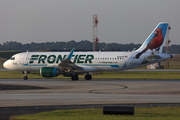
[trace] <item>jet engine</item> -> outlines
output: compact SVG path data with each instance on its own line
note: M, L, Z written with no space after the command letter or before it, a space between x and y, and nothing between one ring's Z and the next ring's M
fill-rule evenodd
M55 77L59 75L64 73L64 70L58 69L60 68L52 67L43 67L40 69L40 73L42 77Z

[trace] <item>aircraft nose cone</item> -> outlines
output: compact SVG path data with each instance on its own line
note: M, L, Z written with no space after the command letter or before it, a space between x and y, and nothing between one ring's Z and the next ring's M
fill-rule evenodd
M8 69L8 61L6 61L3 63L3 67L7 69Z
M6 64L7 66L6 60L3 64L3 67L6 68Z

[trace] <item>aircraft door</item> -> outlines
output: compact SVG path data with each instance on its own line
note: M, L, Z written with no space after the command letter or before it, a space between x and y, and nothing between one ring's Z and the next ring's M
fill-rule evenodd
M21 54L23 55L20 55L19 62L19 64L24 64L24 63L26 59L26 55L25 54Z

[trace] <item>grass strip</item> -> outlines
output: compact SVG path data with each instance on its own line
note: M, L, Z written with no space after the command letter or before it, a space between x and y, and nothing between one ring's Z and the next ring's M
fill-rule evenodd
M142 72L136 71L120 71L118 72L99 72L96 76L95 74L93 75L92 76L93 79L152 79L159 80L157 79L179 80L180 78L180 72L170 72L154 71L156 72L151 71L145 72L147 71ZM0 74L0 79L22 79L24 76L24 74L22 74L18 71L1 71ZM38 73L40 72L31 72L28 76L29 79L40 79L44 78ZM52 78L55 79L70 79L70 77L63 77L63 75L59 75L59 76ZM79 75L80 80L81 79L84 79L85 75Z
M135 115L131 116L132 115L103 115L103 109L86 109L68 110L60 110L49 112L45 112L34 114L30 114L18 116L15 116L11 117L11 120L180 120L180 107L153 107L149 108L135 108Z

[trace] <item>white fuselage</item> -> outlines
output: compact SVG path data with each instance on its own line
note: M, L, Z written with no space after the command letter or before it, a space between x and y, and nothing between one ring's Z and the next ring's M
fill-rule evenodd
M150 55L150 53L144 53L141 57L140 59L134 59L135 52L74 52L71 61L75 63L76 65L84 67L86 69L87 67L87 71L118 71L138 67L143 65L141 64L145 57ZM63 59L65 59L69 52L22 52L24 53L20 53L16 54L4 63L4 67L11 70L22 71L38 71L43 67L50 66L55 67L59 64L60 64ZM167 54L166 58L169 58L169 55Z

